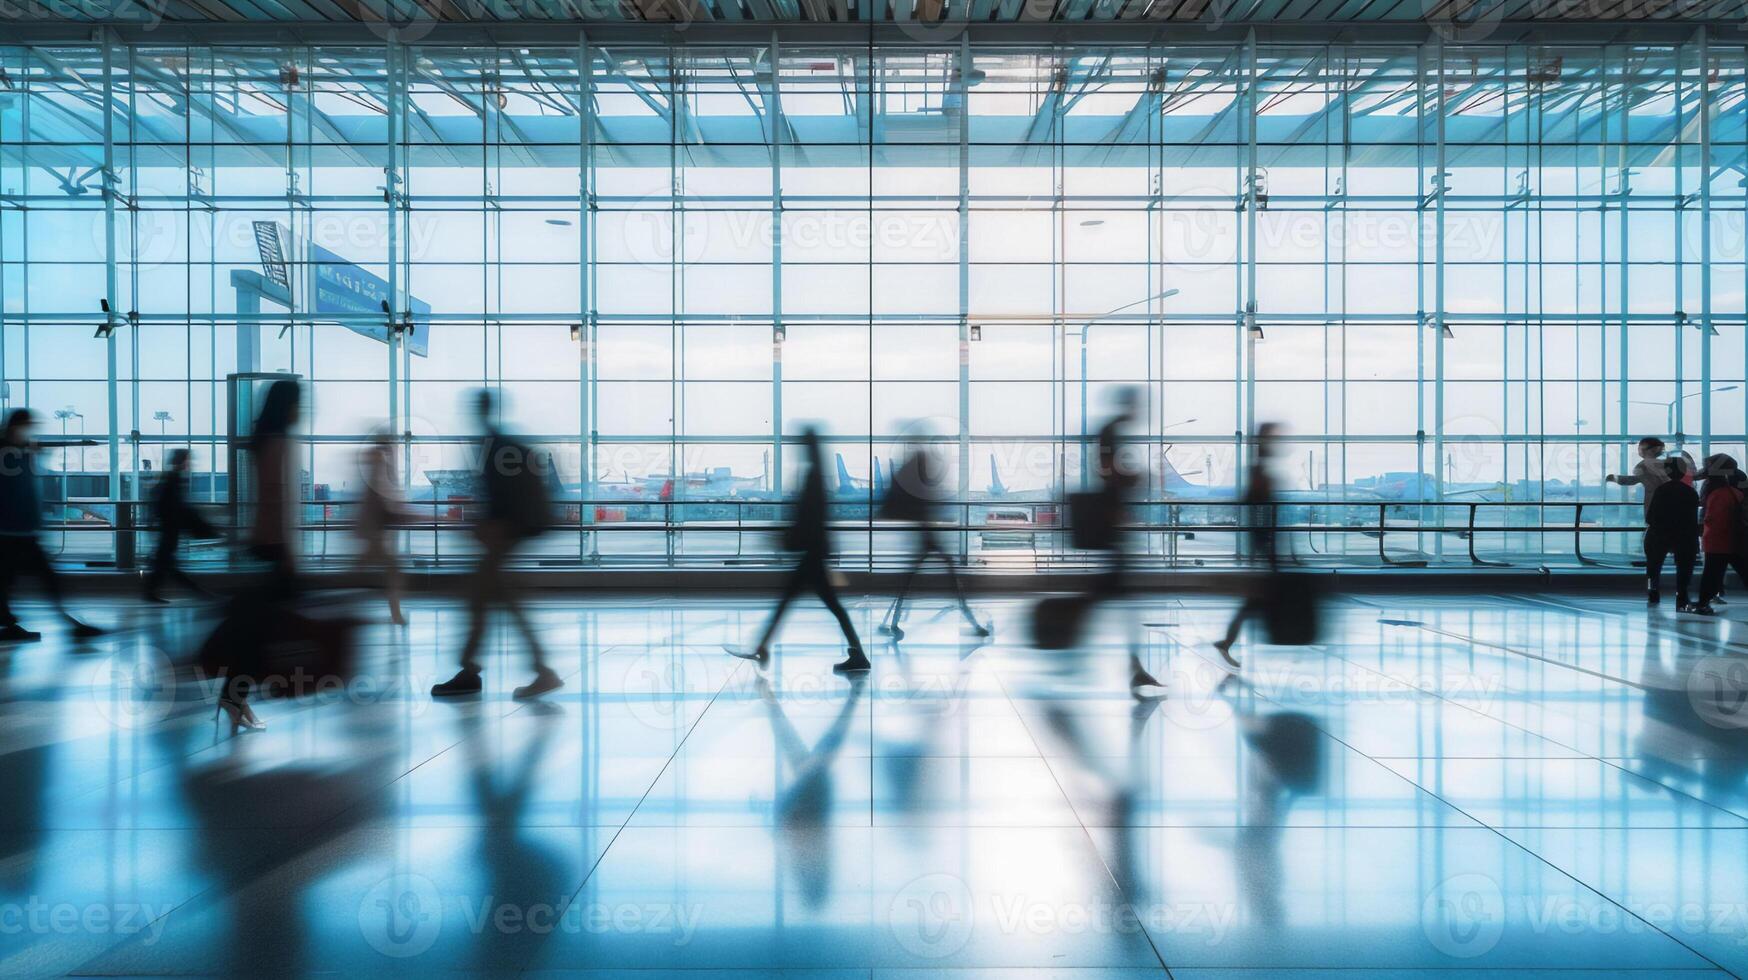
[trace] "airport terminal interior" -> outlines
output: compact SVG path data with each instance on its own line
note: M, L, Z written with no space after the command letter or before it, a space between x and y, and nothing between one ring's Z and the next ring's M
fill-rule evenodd
M0 4L0 881L0 976L502 975L1087 978L1748 976L1748 0L20 0Z

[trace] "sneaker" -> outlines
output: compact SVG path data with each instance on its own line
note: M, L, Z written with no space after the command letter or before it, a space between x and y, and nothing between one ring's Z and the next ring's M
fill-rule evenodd
M834 672L841 673L850 673L865 672L871 670L871 663L861 649L852 648L845 660L840 662L833 667Z
M723 649L732 656L742 659L752 661L761 667L769 663L770 655L768 649L761 647L749 652L743 648L728 645L724 645Z
M25 629L19 624L15 623L8 626L0 627L0 642L30 642L39 641L43 638L41 633Z
M1700 603L1691 607L1688 611L1696 615L1709 616L1713 616L1717 615L1716 611L1709 603Z
M1660 593L1656 590L1650 590L1647 594L1647 606L1656 606L1660 604Z
M1136 667L1130 679L1129 688L1131 695L1138 701L1144 702L1160 700L1167 696L1168 690L1166 686L1143 668Z
M106 635L106 630L78 620L69 618L71 629L71 635L76 638L87 639Z
M1234 668L1240 668L1241 662L1231 654L1231 649L1234 642L1223 639L1214 642L1212 645L1216 649L1227 664Z
M478 694L484 689L479 670L464 667L449 680L434 685L431 689L431 696L436 698L465 696Z
M563 687L563 681L557 674L548 668L540 668L531 682L513 690L513 699L524 700L537 697Z

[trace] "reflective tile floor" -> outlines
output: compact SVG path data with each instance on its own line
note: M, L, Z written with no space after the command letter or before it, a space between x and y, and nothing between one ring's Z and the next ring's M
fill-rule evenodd
M1597 596L1347 596L1331 601L1324 644L1299 649L1242 642L1243 671L1230 676L1210 647L1234 607L1229 599L1156 596L1100 612L1079 650L1046 654L1026 647L1027 602L982 598L996 636L979 642L940 601L917 605L902 643L872 642L880 598L851 603L876 665L860 684L835 676L836 630L818 606L798 606L767 671L722 652L756 634L765 608L752 598L536 594L529 610L566 687L536 704L508 697L529 671L515 632L496 634L480 700L434 704L425 690L449 673L466 621L456 601L415 599L408 628L369 624L358 676L300 699L260 702L267 731L236 735L215 718L213 691L185 666L210 624L211 609L87 603L116 633L81 647L53 628L44 642L0 651L0 976L574 973L604 976L716 975L1216 978L1428 975L1586 977L1748 974L1748 596L1712 621ZM1130 640L1172 691L1166 700L1137 705L1125 688Z

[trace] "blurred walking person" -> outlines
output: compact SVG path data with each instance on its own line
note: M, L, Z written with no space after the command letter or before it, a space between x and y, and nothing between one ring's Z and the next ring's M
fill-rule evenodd
M1242 665L1231 651L1245 622L1261 614L1271 590L1279 587L1279 558L1276 521L1275 488L1270 466L1278 451L1279 424L1270 422L1259 425L1254 442L1253 463L1247 474L1241 512L1248 520L1247 533L1250 559L1264 562L1265 572L1262 582L1253 588L1230 622L1225 636L1212 645L1233 669Z
M1673 557L1676 570L1676 611L1682 612L1690 609L1690 584L1698 555L1700 531L1698 516L1700 504L1699 495L1684 478L1687 467L1684 457L1676 456L1661 461L1666 471L1665 480L1651 493L1646 513L1647 528L1644 541L1646 564L1648 605L1655 606L1661 602L1660 581L1666 558Z
M41 634L23 627L9 604L18 579L25 574L34 576L76 639L100 636L105 632L74 617L66 608L62 584L38 538L42 525L42 509L35 455L39 448L33 438L37 421L30 409L17 409L8 414L0 438L0 642L40 641Z
M360 543L359 563L361 570L381 576L392 623L404 626L407 622L401 607L403 568L395 537L395 527L408 522L400 494L393 439L380 433L361 453L360 466L364 486L353 528Z
M547 475L548 457L534 453L528 446L502 431L495 421L496 401L489 389L475 394L474 409L484 434L480 444L479 490L483 496L483 509L472 529L482 551L470 580L469 629L461 654L461 669L449 680L432 686L433 697L454 697L478 694L483 688L479 656L492 606L503 606L524 637L536 676L512 693L517 700L534 698L563 687L563 682L547 663L544 650L528 616L505 579L505 568L520 547L545 531L553 521L553 491Z
M250 438L248 458L254 485L253 511L249 525L247 554L267 564L264 581L234 598L225 616L203 647L202 667L222 679L217 707L230 719L232 730L258 731L266 727L250 705L255 680L266 674L262 650L285 626L289 602L298 590L295 551L300 488L297 446L293 431L301 415L301 386L290 378L274 381L267 389Z
M270 385L256 420L250 446L256 489L248 552L268 565L265 596L282 600L297 591L296 545L300 488L296 441L292 433L301 416L301 387L296 380L281 379Z
M1140 391L1132 386L1119 389L1115 396L1115 414L1098 430L1096 471L1100 481L1097 500L1106 568L1094 587L1104 598L1115 598L1126 594L1130 587L1127 525L1129 504L1140 486L1142 468L1130 454L1128 431L1135 421L1140 405ZM1129 655L1129 692L1138 699L1163 697L1167 686L1155 678L1143 665L1138 654L1139 640L1132 634Z
M959 577L954 556L948 548L938 527L946 473L944 462L927 444L920 442L909 450L903 463L894 476L886 498L880 504L878 518L910 524L914 531L914 545L910 564L893 604L879 632L903 639L902 621L905 603L915 579L932 555L939 557L962 614L971 632L978 637L989 637L990 629L978 620L968 602Z
M1728 570L1733 567L1744 582L1748 584L1748 536L1742 529L1743 487L1747 481L1732 456L1720 454L1708 458L1705 465L1705 480L1700 494L1702 505L1701 549L1705 556L1697 606L1690 610L1701 615L1715 615L1713 602L1721 591Z
M806 460L806 468L792 521L784 530L783 546L788 550L800 552L799 561L790 574L757 646L751 652L729 647L727 652L763 666L769 663L771 643L791 603L804 591L818 596L837 621L848 647L848 657L833 667L838 672L861 672L871 668L852 623L837 594L830 567L832 553L829 528L829 501L824 482L823 453L819 431L810 425L801 435L801 447Z
M157 540L151 567L144 584L144 598L151 603L167 603L161 591L167 582L174 581L201 595L211 595L190 577L179 562L179 547L184 533L202 539L216 539L221 535L188 500L188 476L191 455L187 449L177 449L172 452L153 492L153 514L157 529Z

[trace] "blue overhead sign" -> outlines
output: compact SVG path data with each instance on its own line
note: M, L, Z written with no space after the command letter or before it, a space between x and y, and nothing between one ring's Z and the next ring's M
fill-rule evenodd
M313 286L312 312L383 317L383 303L388 302L393 310L392 296L389 285L385 280L332 252L312 243L309 247L309 260L312 268ZM406 337L406 346L411 353L421 356L428 355L429 304L409 296L412 330ZM389 339L387 321L346 324L351 330L386 343Z

